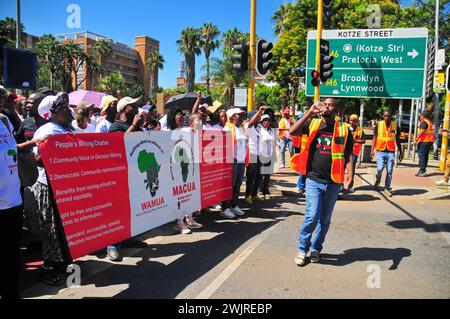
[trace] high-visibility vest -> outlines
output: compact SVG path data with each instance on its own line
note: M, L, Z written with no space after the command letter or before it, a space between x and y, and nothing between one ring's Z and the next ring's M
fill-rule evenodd
M303 134L301 140L301 150L304 150L307 144L308 140L308 136L307 134Z
M354 139L362 139L363 129L364 128L356 127L356 129L352 132ZM361 151L362 145L363 144L355 143L354 141L353 153L355 156L359 156Z
M418 142L435 142L434 129L432 122L430 120L426 119L425 119L421 121L419 125L419 130L422 123L425 122L428 124L428 127L423 134L419 137Z
M286 123L286 119L282 117L279 123L279 129L284 129L288 128L287 127ZM289 132L287 131L282 131L280 130L279 133L280 140L286 136L290 137L289 136ZM290 126L291 128L294 123L294 119L292 117L289 120Z
M294 136L293 138L292 136L293 144L294 148L300 148L301 146L301 137L299 136Z
M336 121L333 134L332 145L331 144L332 157L331 178L333 182L340 184L344 183L345 171L345 157L344 159L345 148L348 138L348 127L343 121ZM290 167L295 171L301 174L306 175L308 172L308 164L310 147L314 140L318 131L323 123L323 119L313 119L309 128L309 135L305 147L300 154L294 155L290 162ZM344 143L340 144L336 143L337 138Z
M378 132L376 144L376 150L382 152L386 151L395 152L396 148L396 144L397 126L395 121L391 121L389 128L386 128L386 124L384 120L378 122Z

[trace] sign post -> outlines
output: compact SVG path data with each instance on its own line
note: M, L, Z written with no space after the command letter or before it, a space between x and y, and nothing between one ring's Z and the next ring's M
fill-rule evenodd
M359 98L363 97L405 99L419 99L424 96L427 52L428 30L424 28L411 28L409 29L379 29L357 30L323 30L322 35L330 43L330 54L334 57L333 66L334 76L321 86L321 95L331 97ZM309 31L308 36L307 63L306 77L310 77L311 71L315 70L315 59L317 47L317 40L320 36L317 31ZM307 78L306 96L314 96L315 91L310 78Z

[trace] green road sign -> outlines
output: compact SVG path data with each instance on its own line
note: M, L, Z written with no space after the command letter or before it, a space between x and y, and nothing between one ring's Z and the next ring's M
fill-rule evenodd
M411 28L409 29L378 29L356 30L323 30L322 38L328 40L330 44L330 53L334 58L333 77L326 82L321 84L320 90L321 96L344 97L351 97L358 98L363 97L409 99L418 99L424 96L427 54L428 29L423 28ZM317 32L312 30L308 34L306 96L314 96L314 88L311 83L311 73L315 67L316 46Z

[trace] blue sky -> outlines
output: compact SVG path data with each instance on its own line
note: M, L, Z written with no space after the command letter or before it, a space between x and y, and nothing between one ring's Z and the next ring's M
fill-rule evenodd
M249 24L250 0L130 0L126 1L108 0L22 0L22 9L21 18L27 33L39 36L47 33L58 34L70 32L89 31L111 38L119 42L132 46L134 45L134 35L147 35L160 41L161 53L166 61L164 70L160 72L160 85L164 87L172 87L176 85L176 79L180 62L184 58L177 50L176 41L179 37L181 30L188 26L200 27L205 22L211 22L217 25L222 32L235 27L245 32L249 32ZM270 41L274 40L271 17L276 10L286 0L258 0L258 6L257 35ZM69 4L77 4L81 9L81 29L68 29L66 21L70 14L66 12ZM16 0L0 0L0 19L16 16ZM199 81L203 73L200 69L205 63L204 57L198 57L196 66L197 72L197 81Z

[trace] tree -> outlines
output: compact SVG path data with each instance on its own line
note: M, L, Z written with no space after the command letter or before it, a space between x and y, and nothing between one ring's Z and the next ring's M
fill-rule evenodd
M64 59L64 66L67 70L63 79L63 84L65 91L69 93L77 90L86 79L87 76L100 69L99 65L95 62L94 57L87 52L79 45L73 42L69 42L63 45ZM86 68L84 77L78 77L78 73L83 73L85 67Z
M140 98L144 101L146 100L145 93L145 91L142 85L136 84L130 88L126 88L125 91L125 95L134 98Z
M46 86L52 89L63 90L62 80L66 71L67 71L64 66L64 52L63 45L58 43L53 35L47 34L42 36L36 44L33 49L36 54L38 62L38 74L37 78L38 86Z
M220 43L217 38L220 34L219 28L211 23L205 23L201 29L202 35L202 42L203 46L202 47L205 55L206 61L206 90L209 95L210 92L210 55L215 49L219 47Z
M195 56L200 54L202 45L201 35L201 31L199 29L188 27L182 30L180 38L177 42L179 52L185 54L186 70L186 88L188 92L192 92L194 90L195 78Z
M124 91L125 91L125 81L121 73L119 72L116 72L112 73L108 76L104 76L100 77L100 84L98 88L99 91L110 95L114 95L117 90Z
M162 55L156 50L152 50L154 51L151 51L146 62L146 65L149 71L150 77L150 95L152 99L156 99L156 95L158 80L158 71L159 69L163 70L165 61Z
M16 44L16 20L12 18L8 17L7 16L4 20L0 20L0 46L2 46L14 48ZM24 43L23 40L26 33L24 33L24 27L22 23L20 23L21 43L22 48Z

